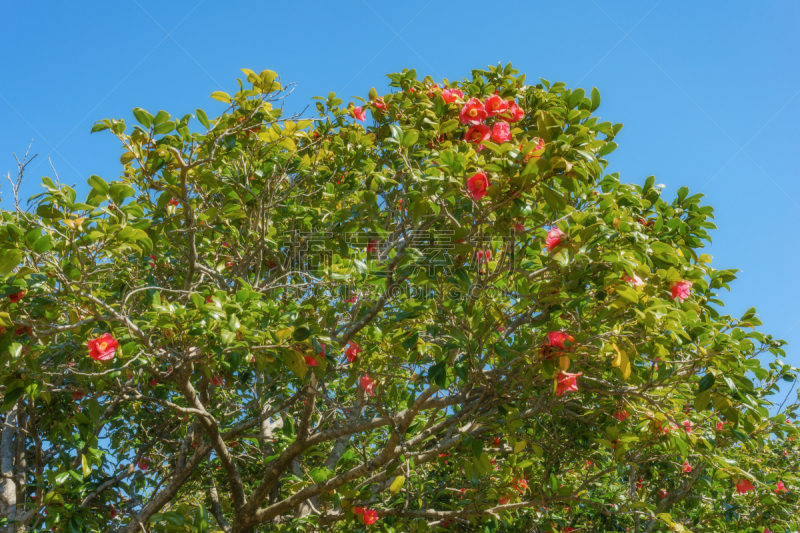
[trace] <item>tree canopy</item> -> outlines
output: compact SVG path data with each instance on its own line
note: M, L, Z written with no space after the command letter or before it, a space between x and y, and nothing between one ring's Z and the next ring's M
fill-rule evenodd
M606 171L622 125L599 120L600 94L541 79L532 85L509 64L475 71L461 81L418 79L414 69L389 75L391 92L380 97L375 89L347 104L334 93L316 99L313 115L285 115L283 103L291 91L274 72L246 70L235 94L211 94L228 107L214 119L201 109L181 117L134 108L135 125L102 119L91 130L118 137L122 151L120 176L88 178L88 196L46 176L41 194L0 213L0 386L2 415L0 525L7 531L231 532L350 531L416 532L795 531L798 518L795 407L778 393L780 381L794 382L797 370L781 361L784 342L762 333L754 308L739 318L723 314L719 293L735 279L736 270L717 270L704 248L714 211L684 187L668 200L652 175L640 187Z

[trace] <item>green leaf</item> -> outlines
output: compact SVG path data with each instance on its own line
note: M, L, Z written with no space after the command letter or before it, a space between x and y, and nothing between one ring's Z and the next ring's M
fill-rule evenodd
M390 492L393 496L399 493L404 485L405 481L405 477L401 475L397 475L392 482L389 488Z
M15 268L21 264L22 258L22 252L17 249L12 249L10 250L5 250L0 253L0 276L4 276L10 273Z
M149 128L153 121L154 117L150 113L143 109L138 107L133 109L133 113L138 122L142 124L145 128Z
M715 376L710 373L706 373L700 381L699 386L698 393L701 393L710 389L714 385L715 381Z
M97 191L103 195L107 195L109 191L109 186L105 180L100 177L96 175L91 175L87 182L93 189Z
M52 249L53 245L51 241L51 237L48 235L43 235L36 240L32 248L35 253L40 254L44 253Z
M594 112L600 105L601 99L599 90L594 86L591 91L591 106L590 111Z
M230 104L232 101L231 97L226 93L221 91L215 91L209 96L212 98L219 101Z
M196 108L196 116L197 118L200 122L206 129L210 129L210 123L206 114L203 110L198 108L197 110Z
M208 514L206 509L203 505L199 505L195 512L194 527L196 533L209 533L209 523Z

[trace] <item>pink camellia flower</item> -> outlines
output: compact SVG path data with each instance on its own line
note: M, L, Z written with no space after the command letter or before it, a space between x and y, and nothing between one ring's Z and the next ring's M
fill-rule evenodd
M688 420L684 420L682 423L687 434L692 432L693 424L692 422Z
M499 119L508 122L513 123L517 122L523 118L525 114L524 110L517 105L513 100L509 100L508 103L507 111L498 116Z
M776 485L776 487L774 491L776 493L783 492L787 492L788 490L782 481L779 481Z
M353 110L353 116L358 120L363 122L366 120L366 116L364 111L363 111L362 107L355 107Z
M718 431L722 431L724 426L725 422L720 422L719 420L716 424L716 428Z
M557 386L556 395L561 396L567 392L578 391L577 378L583 374L581 373L570 373L561 371L557 377Z
M489 186L489 181L486 175L482 172L479 172L467 179L467 187L472 198L476 200L479 200L487 194L487 190Z
M618 411L614 414L614 416L618 421L622 422L628 419L630 415L625 409Z
M118 346L118 342L113 337L110 333L106 333L98 338L90 340L87 345L90 352L90 357L98 361L106 361L114 358Z
M485 110L488 117L499 115L504 113L508 110L508 106L509 102L501 97L497 93L487 98L487 99L484 105Z
M549 344L555 347L563 350L565 347L565 342L569 341L570 343L574 343L574 337L565 332L561 331L555 331L551 332L548 332L547 337Z
M456 89L446 89L441 92L442 97L446 103L454 103L458 100L463 99L463 91Z
M502 495L504 496L500 497L498 501L499 505L505 505L509 503L510 501L510 497L507 495Z
M518 480L516 480L517 489L521 492L523 492L529 488L528 482L525 478L521 478Z
M306 364L310 367L314 367L318 366L318 363L314 356L309 355L305 355L304 358Z
M352 296L347 299L343 300L347 303L356 303L358 298L357 295L353 294Z
M17 303L26 293L24 290L11 294L8 295L9 300L13 303Z
M478 144L477 150L480 151L484 149L484 147L481 142L490 138L492 134L492 130L489 126L482 124L471 126L465 135L464 140L468 142Z
M736 485L736 490L738 494L744 494L751 491L755 489L754 485L749 481L745 479L741 479Z
M627 275L623 275L621 279L625 282L629 283L636 287L644 286L645 284L644 282L638 275L634 274L633 277Z
M547 234L546 240L546 244L549 252L551 252L562 243L562 241L566 239L566 234L562 230L557 227L553 227Z
M380 110L384 110L386 107L386 105L384 101L381 97L377 97L372 103L372 104L376 109Z
M345 354L348 361L352 364L358 359L358 355L362 352L362 348L358 344L353 341L348 342L348 347Z
M373 239L370 239L370 240L367 247L367 253L372 253L377 252L378 248L377 247L377 240Z
M375 523L378 519L377 510L366 510L363 514L363 520L365 525L371 525Z
M765 527L763 533L773 533L772 531Z
M505 331L505 327L501 325L497 327L497 331L500 333L503 333Z
M491 136L492 141L498 143L506 142L511 140L511 136L510 127L507 122L498 122L493 125Z
M477 98L472 98L461 108L459 115L459 119L462 124L468 124L477 125L482 123L487 117L487 113L482 102Z
M692 472L692 468L688 461L685 461L683 465L682 472L685 473L690 473Z
M491 250L488 250L484 251L478 251L476 254L476 261L479 265L485 263L489 262L491 260L492 254Z
M690 292L690 288L692 287L693 283L689 281L682 280L677 282L673 282L671 285L671 292L673 300L677 300L681 303L683 303L685 299L689 298Z
M375 395L374 389L375 385L375 381L370 378L366 373L360 378L360 383L362 387L365 391L367 395L371 396Z

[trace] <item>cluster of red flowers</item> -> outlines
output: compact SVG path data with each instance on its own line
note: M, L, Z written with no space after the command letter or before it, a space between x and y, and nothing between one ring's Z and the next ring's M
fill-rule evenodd
M377 522L378 518L377 511L363 508L364 507L354 506L353 509L354 514L360 516L361 521L366 525L371 525Z

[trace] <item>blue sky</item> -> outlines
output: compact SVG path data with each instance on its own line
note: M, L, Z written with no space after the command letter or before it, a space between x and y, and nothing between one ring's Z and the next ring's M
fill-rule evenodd
M532 81L539 77L601 91L602 104L597 113L604 119L625 124L608 171L619 171L624 180L639 183L654 174L671 198L682 184L707 195L706 201L716 208L718 230L712 232L715 267L742 269L731 294L721 295L734 315L756 306L768 332L797 344L800 339L800 286L797 279L800 244L800 128L800 64L798 60L800 4L789 2L722 2L576 0L571 2L447 2L443 0L309 2L132 0L34 3L14 0L3 2L0 50L0 174L16 171L12 152L23 154L31 139L39 158L30 166L23 197L36 193L41 176L52 175L48 155L63 181L86 191L85 180L93 173L113 180L119 173L120 147L110 133L88 134L94 121L104 118L131 118L133 106L182 116L200 106L212 114L224 106L207 97L214 90L233 92L240 68L269 69L298 84L286 107L301 110L316 95L366 96L370 86L387 91L385 74L409 67L439 79L468 77L470 69L510 61ZM1 206L9 207L10 189L4 181ZM800 365L796 352L790 346L788 361Z

